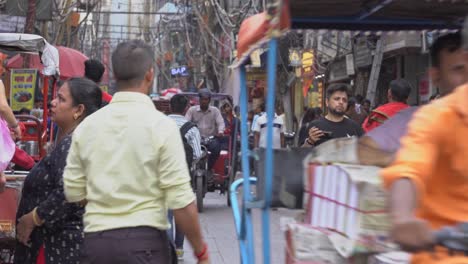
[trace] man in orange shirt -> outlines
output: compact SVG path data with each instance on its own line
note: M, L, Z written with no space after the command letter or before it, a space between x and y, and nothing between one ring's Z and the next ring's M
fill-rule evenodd
M411 86L406 80L402 79L398 79L390 82L387 96L389 102L371 111L367 117L362 124L362 127L366 133L379 126L389 119L397 113L409 107L407 104L407 100L411 92Z
M468 96L468 83L456 89L452 94L423 107L416 113L409 126L408 134L402 139L402 146L394 163L382 172L385 185L390 191L390 207L393 239L406 250L410 251L427 250L434 243L431 230L438 229L444 226L451 225L468 220L468 163L466 157L468 150L468 141L465 137L468 133L468 105L465 100ZM421 253L414 255L412 263L434 263L447 256L445 252L438 251L434 253ZM468 38L468 20L464 34L466 46ZM463 55L468 61L468 52Z

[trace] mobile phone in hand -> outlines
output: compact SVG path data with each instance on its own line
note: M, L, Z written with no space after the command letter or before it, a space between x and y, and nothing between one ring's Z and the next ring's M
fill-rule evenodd
M323 135L324 133L323 138L326 138L331 139L333 134L331 131L322 131Z

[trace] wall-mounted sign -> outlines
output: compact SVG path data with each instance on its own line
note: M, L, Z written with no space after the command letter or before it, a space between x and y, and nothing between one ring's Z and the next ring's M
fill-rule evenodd
M368 42L366 37L359 37L361 38L357 38L354 47L354 59L355 67L358 68L366 67L371 65L372 63L372 54L370 49L368 45Z
M346 63L346 59L345 58L341 58L331 63L329 67L330 71L329 77L329 81L332 82L336 81L340 81L349 77L347 71Z
M186 66L179 66L181 67L176 67L171 69L171 75L174 76L187 76L189 75L188 70Z

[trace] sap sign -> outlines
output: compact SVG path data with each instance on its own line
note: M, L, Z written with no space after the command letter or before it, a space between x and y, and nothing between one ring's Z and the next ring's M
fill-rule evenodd
M171 71L171 75L174 76L189 76L188 71L186 66L182 66L180 67L172 68Z

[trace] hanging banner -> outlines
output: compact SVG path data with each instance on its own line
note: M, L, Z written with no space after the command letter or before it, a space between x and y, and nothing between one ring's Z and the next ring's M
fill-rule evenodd
M10 101L11 107L13 111L18 111L23 108L26 108L31 110L34 106L34 100L36 84L37 76L37 69L11 69L11 78L10 80L11 84Z

